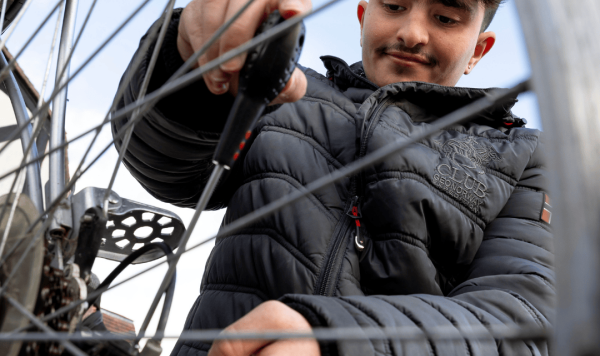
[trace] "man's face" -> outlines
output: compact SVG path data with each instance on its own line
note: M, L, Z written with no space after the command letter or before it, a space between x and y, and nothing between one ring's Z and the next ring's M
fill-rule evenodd
M416 81L426 82L449 86L454 86L463 74L468 74L482 57L490 50L496 40L493 32L480 33L485 13L485 7L476 0L371 0L370 2L360 1L358 9L358 15L361 22L361 41L363 65L367 78L379 86L397 82Z

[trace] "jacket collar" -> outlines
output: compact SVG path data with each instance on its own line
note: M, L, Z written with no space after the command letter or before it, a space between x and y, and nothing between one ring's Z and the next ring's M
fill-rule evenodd
M440 117L450 113L483 97L488 96L489 92L498 88L479 89L475 88L451 87L429 83L417 82L402 82L390 84L380 88L365 77L362 61L349 65L341 59L333 56L322 56L321 58L327 70L327 77L335 83L341 91L345 91L351 88L369 89L379 92L378 96L397 95L402 108L414 119L424 119L428 117ZM520 127L526 125L526 120L517 117L512 114L511 109L518 100L515 96L502 105L482 113L481 119L495 121L511 127Z

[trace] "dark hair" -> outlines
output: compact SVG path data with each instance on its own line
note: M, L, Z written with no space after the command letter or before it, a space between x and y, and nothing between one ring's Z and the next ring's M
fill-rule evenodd
M481 29L481 32L483 32L488 28L492 21L501 3L502 3L506 0L480 0L478 1L482 2L485 8L485 14Z

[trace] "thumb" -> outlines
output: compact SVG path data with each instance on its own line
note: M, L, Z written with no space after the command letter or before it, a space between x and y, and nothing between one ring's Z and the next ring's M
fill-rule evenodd
M281 104L285 103L294 102L299 100L305 95L307 88L307 80L305 75L299 68L295 68L294 72L284 88L281 92L270 104L271 105Z

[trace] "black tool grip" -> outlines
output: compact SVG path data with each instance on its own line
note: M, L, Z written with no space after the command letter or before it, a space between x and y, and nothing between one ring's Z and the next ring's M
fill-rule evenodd
M223 132L213 159L215 163L230 168L238 157L251 133L252 128L267 106L282 90L292 75L301 52L304 39L305 29L303 23L299 23L280 35L266 42L249 51L243 68L240 72L238 93L231 109ZM269 30L284 21L279 12L275 10L259 28L255 36Z

